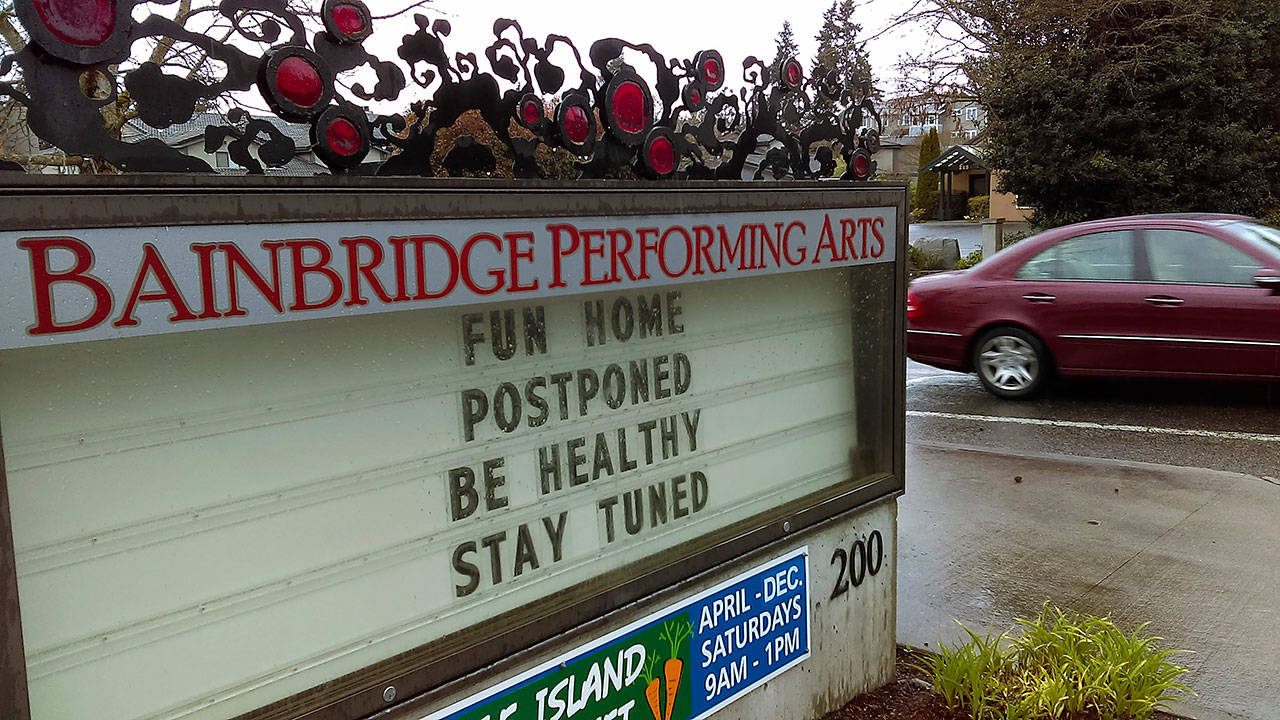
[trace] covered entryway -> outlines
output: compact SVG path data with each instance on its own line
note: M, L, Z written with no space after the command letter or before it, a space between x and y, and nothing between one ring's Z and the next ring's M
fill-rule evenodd
M956 145L945 149L938 157L920 169L920 174L935 173L940 174L940 189L937 216L939 220L961 220L967 213L968 198L991 194L990 170L979 157L975 147L967 145Z

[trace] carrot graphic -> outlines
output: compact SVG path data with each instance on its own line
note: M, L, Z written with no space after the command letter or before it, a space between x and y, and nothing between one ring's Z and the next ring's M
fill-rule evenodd
M645 694L649 705L654 716L655 720L666 720L661 713L660 700L660 688L661 684L658 678L654 677L648 684L645 689Z
M664 720L671 720L674 705L680 682L683 662L678 658L670 658L664 664L663 671L665 678L666 697L665 714Z
M680 684L683 662L680 658L682 645L692 636L692 628L687 618L678 618L665 623L660 637L669 644L670 653L662 668L665 684L666 695L665 716L659 720L671 720L674 706Z

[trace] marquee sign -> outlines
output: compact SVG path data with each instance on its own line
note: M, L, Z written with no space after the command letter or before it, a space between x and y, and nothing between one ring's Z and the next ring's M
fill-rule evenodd
M0 226L0 281L11 299L0 309L0 417L3 421L3 559L11 558L12 575L0 587L22 616L0 628L23 644L0 655L8 685L25 691L19 702L0 692L0 710L26 720L100 716L136 720L352 720L439 692L444 685L583 625L702 573L723 569L732 580L582 638L557 664L475 681L469 701L448 709L426 702L414 718L498 718L513 702L559 720L589 715L661 720L697 720L807 657L812 599L806 554L779 547L773 562L739 570L737 558L901 488L895 415L905 193L898 187L741 186L701 194L696 212L674 212L683 189L637 193L598 188L504 198L425 189L338 198L296 192L263 198L281 222L233 222L253 207L254 191L208 199L204 224L166 225L156 219L173 200L162 188L127 196L77 225ZM347 216L315 220L320 205L341 203Z
M487 48L451 48L451 23L424 10L377 42L390 21L361 0L223 0L195 13L141 0L14 0L22 31L0 40L0 95L26 123L0 159L0 465L0 718L20 720L358 720L389 712L398 720L648 720L699 720L806 659L823 641L805 544L839 536L832 520L902 491L905 187L849 183L874 179L882 127L870 78L847 84L821 63L809 72L797 57L728 59L712 48L675 58L644 42L609 37L581 46L565 36L530 37L516 20L496 20ZM877 662L891 662L892 627L877 627ZM557 643L558 665L527 659ZM892 601L873 616L892 626ZM79 175L41 175L59 163Z
M79 230L65 233L0 233L0 282L15 298L0 309L0 349L285 321L609 291L893 261L895 212L889 208L597 218L581 217L401 222L253 225Z

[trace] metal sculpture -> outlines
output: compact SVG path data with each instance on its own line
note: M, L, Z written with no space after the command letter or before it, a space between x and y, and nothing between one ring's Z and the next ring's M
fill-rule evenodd
M200 105L256 89L279 119L308 126L315 155L334 173L423 176L497 174L496 148L468 135L456 138L447 150L437 147L439 136L468 111L476 111L511 158L511 175L529 178L546 177L545 148L568 154L577 177L741 179L750 156L759 159L755 177L828 178L843 156L848 180L873 178L882 125L869 86L841 87L830 77L807 78L799 61L788 57L772 67L751 56L743 62L743 89L725 90L727 69L720 53L708 49L689 59L669 61L652 46L610 38L593 43L586 57L563 35L528 38L515 20L497 20L485 55L491 73L481 72L477 55L445 52L450 22L415 15L416 31L404 36L397 55L409 70L371 54L363 45L373 32L374 18L362 0L324 0L319 13L324 28L309 39L302 17L288 9L287 0L222 0L217 10L233 25L235 43L192 32L160 14L134 19L135 0L15 0L15 12L31 37L27 47L0 60L0 78L20 67L23 83L0 83L0 93L25 105L28 125L38 137L69 154L98 157L125 172L211 172L207 163L154 139L131 142L112 136L103 125L100 108L117 100L119 88L110 68L129 59L132 43L150 37L190 43L226 68L216 82L167 74L151 61L123 73L123 84L142 122L157 129L192 120ZM229 156L252 174L287 164L294 156L292 142L270 123L236 108L227 113L229 125L204 128L205 148L212 153L230 140ZM373 114L356 102L396 100L406 94L409 79L424 94L400 114ZM353 84L346 96L336 87L337 76L365 66L378 78L372 89ZM811 118L813 102L819 95L843 109L834 117ZM648 62L657 81L652 88L630 61ZM383 162L363 162L374 146L390 153ZM253 44L268 48L258 57L242 49ZM106 91L85 93L87 77ZM552 55L575 59L570 68L553 61ZM264 136L255 159L248 149Z

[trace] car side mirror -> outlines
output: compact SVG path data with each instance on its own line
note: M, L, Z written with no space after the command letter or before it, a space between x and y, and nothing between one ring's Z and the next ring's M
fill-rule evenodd
M1275 291L1280 291L1280 271L1268 269L1261 269L1254 276L1254 283L1259 286L1265 288Z

